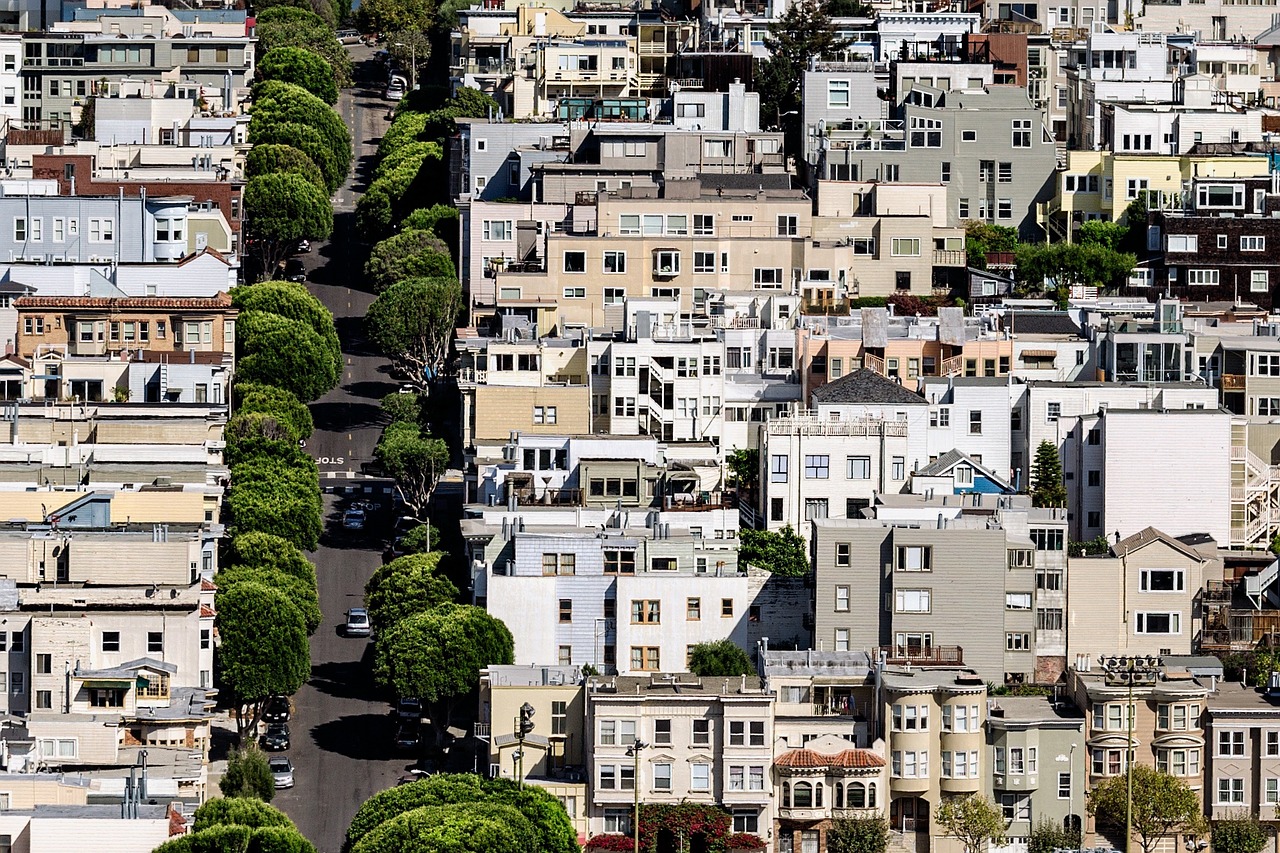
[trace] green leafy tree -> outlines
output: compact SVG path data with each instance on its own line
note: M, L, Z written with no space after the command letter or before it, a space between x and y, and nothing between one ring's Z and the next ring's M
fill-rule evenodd
M1097 220L1091 220L1082 223L1079 232L1079 242L1083 245L1093 245L1114 251L1119 251L1122 243L1129 229L1120 223Z
M306 178L296 173L269 173L249 180L245 189L245 206L247 225L254 241L255 251L266 270L275 270L292 251L300 239L317 240L329 238L333 225L333 211L328 196Z
M425 140L424 134L428 118L426 112L402 108L397 110L393 121L387 128L379 142L377 154L380 159L388 156L401 147Z
M416 517L422 518L428 507L437 481L446 469L450 458L447 445L443 440L422 434L421 428L414 424L394 423L387 427L375 448L374 458L387 474L395 479L397 493Z
M338 95L338 90L334 77L334 69L325 58L305 47L282 46L267 51L259 61L257 68L260 78L266 80L276 80L300 86L327 104L335 105Z
M496 803L458 803L421 807L401 814L377 826L352 848L352 853L406 853L436 851L454 853L522 853L526 848L525 840L533 835L533 826L527 818L512 806Z
M154 853L316 853L314 846L293 827L250 827L238 825L218 825L202 831L178 837L166 842L155 849Z
M380 633L406 618L455 601L459 593L458 589L449 579L438 572L443 552L436 551L428 554L416 554L403 556L384 565L376 571L365 586L365 601L374 630Z
M322 617L316 585L279 569L241 565L233 565L219 570L215 580L221 593L227 591L239 583L253 583L268 587L286 596L302 615L308 636L313 634L322 621Z
M1245 810L1240 810L1229 814L1226 818L1216 820L1213 824L1211 832L1211 846L1215 853L1261 853L1268 845L1271 836L1268 831L1253 814Z
M400 545L406 555L431 553L439 550L440 535L438 529L428 524L422 524L413 528L401 538Z
M359 25L363 31L387 34L403 31L421 32L430 29L433 20L434 4L428 0L362 0L358 13ZM422 57L421 61L425 61L426 57Z
M741 648L728 639L702 643L693 646L690 652L689 669L695 675L706 677L730 677L755 674L756 669L747 655Z
M826 11L830 16L836 17L874 18L875 12L873 7L859 0L827 0Z
M1074 286L1091 286L1105 288L1117 286L1127 277L1138 261L1133 254L1118 252L1098 244L1060 243L1046 244L1020 243L1016 251L1017 277L1024 285L1036 291L1043 290L1047 281L1052 282L1060 305L1065 306L1070 289Z
M302 615L284 593L254 582L242 582L219 592L216 600L218 629L221 640L219 655L223 686L236 702L237 723L242 741L260 720L263 702L274 694L293 695L310 675L310 658L306 630Z
M247 311L239 316L236 326L240 355L237 367L237 377L244 381L273 384L291 393L301 400L312 401L324 395L338 384L341 367L334 355L332 341L320 335L306 322L263 311Z
M401 231L422 230L431 231L448 245L451 254L455 255L458 242L459 216L455 206L437 204L427 208L419 208L409 213L400 223Z
M243 799L246 804L245 809L251 808L250 803L264 804L273 798L275 791L273 778L265 754L251 744L241 749L234 749L229 752L227 769L219 781L219 787L225 798ZM197 823L197 831L215 823L241 823L241 821L211 821L211 813L207 813L202 826ZM214 812L225 811L226 807L215 807Z
M375 244L364 269L364 277L375 292L383 292L399 281L417 278L449 280L456 279L456 266L446 244L430 230L405 230Z
M955 837L963 846L967 853L979 853L986 850L989 843L999 845L1006 843L1006 825L1000 810L982 795L971 795L966 797L958 797L944 800L937 809L936 823L946 834Z
M288 281L269 281L247 286L235 287L232 292L232 302L241 312L262 311L306 323L324 343L329 354L334 374L340 374L344 363L332 312L302 284Z
M298 547L290 541L281 537L261 532L247 532L231 538L225 561L227 565L256 567L279 571L315 585L316 575L315 567Z
M250 827L296 827L284 813L266 802L271 796L265 798L254 796L228 796L210 799L197 809L193 817L192 832L199 832L219 825L234 825ZM261 770L266 773L266 779L270 783L270 773L265 755L255 749L242 751L233 750L232 754L242 763L246 760L243 752L255 752L254 761L260 761Z
M375 645L374 675L378 684L398 696L418 696L432 706L431 721L440 736L450 724L455 703L469 694L478 681L480 669L497 664L510 664L513 660L513 638L506 626L481 608L468 605L441 605L426 612L407 617L378 635Z
M409 72L410 85L416 82L421 85L423 78L422 69L428 64L433 46L432 34L426 30L410 29L403 29L395 31L384 31L386 48L391 57L399 67ZM376 2L396 2L399 0L376 0Z
M833 819L827 833L827 853L885 853L888 841L888 823L883 816Z
M423 414L422 400L418 394L394 392L383 397L380 406L392 423L401 423L420 424Z
M1152 853L1163 839L1178 833L1202 834L1206 827L1197 793L1184 782L1174 776L1140 764L1133 764L1130 771L1132 778L1132 829L1144 853ZM1122 837L1126 823L1126 807L1129 802L1126 776L1109 777L1086 794L1087 811L1094 816L1099 828Z
M1046 440L1041 442L1037 448L1031 475L1031 496L1033 505L1037 507L1064 507L1068 498L1064 483L1061 463L1057 448L1053 443Z
M736 486L740 491L753 492L758 484L759 470L759 453L758 449L742 448L734 448L727 454L725 459L730 477L730 484Z
M441 147L435 142L413 142L392 151L379 166L373 181L358 203L356 212L357 228L370 241L380 240L391 233L395 224L409 212L437 193L442 182Z
M978 269L987 269L987 253L1014 253L1018 242L1017 228L996 225L977 220L965 221L967 262L969 266Z
M247 153L244 172L247 179L270 173L288 173L297 174L305 178L323 191L328 191L323 174L313 160L300 150L289 145L269 143L255 146Z
M757 530L746 528L739 530L739 563L749 564L777 575L800 577L807 575L809 570L809 562L804 540L789 525L780 531Z
M785 133L786 151L801 152L802 82L811 60L835 59L852 44L851 39L841 35L835 28L826 4L813 0L801 0L789 7L783 15L769 26L764 42L771 56L762 65L757 83L762 99L762 119L776 123Z
M1052 853L1056 850L1063 849L1079 849L1081 842L1081 835L1078 829L1067 829L1057 822L1042 818L1030 833L1027 843L1028 853Z
M310 410L290 392L272 385L255 383L241 380L235 383L236 411L241 414L257 412L269 415L286 426L289 431L299 439L309 438L314 427Z
M351 55L338 40L332 24L309 9L280 6L261 10L256 14L256 34L260 54L264 54L275 48L291 46L309 49L325 58L334 69L335 81L340 88L351 84Z
M344 182L345 174L341 162L335 158L330 147L316 129L301 123L285 121L273 124L260 124L251 137L254 149L268 145L281 145L299 150L319 169L322 179L321 190L332 193ZM292 169L295 174L304 174L296 169Z
M332 159L331 166L338 175L339 184L350 168L352 153L350 133L336 112L326 103L300 86L275 80L258 82L253 88L253 104L249 128L249 139L252 144L268 141L289 143L285 140L260 138L267 128L282 123L293 123L308 126L316 131ZM317 161L317 165L330 177L325 165ZM306 154L313 156L307 148L297 145Z
M257 457L272 456L282 459L300 458L305 456L298 444L298 440L289 425L266 413L238 413L230 418L224 430L225 447L224 460L230 467Z
M437 278L412 278L396 282L376 298L366 312L366 329L370 341L422 391L428 390L431 379L444 371L456 324L463 308L461 287L456 280Z
M360 807L348 828L344 850L351 853L353 847L384 823L419 808L452 804L494 803L514 807L532 824L532 831L522 837L528 853L579 853L575 830L562 804L544 789L534 785L520 785L508 778L486 779L473 774L441 774L377 793Z
M284 461L267 458L257 458L239 464L231 470L231 482L225 502L230 521L231 532L236 535L253 532L269 533L287 540L300 548L313 551L318 543L323 521L322 506L314 463L309 466L298 465L296 460Z

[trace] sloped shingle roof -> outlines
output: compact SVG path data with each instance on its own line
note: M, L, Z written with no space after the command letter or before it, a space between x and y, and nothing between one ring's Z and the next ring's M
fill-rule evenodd
M925 399L894 381L883 376L868 368L861 368L815 390L812 395L815 401L822 403L851 403L910 404L926 405Z

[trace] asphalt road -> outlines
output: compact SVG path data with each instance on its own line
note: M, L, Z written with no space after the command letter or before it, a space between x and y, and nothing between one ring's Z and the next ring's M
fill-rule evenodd
M334 314L346 363L340 386L312 406L316 429L306 448L318 462L328 518L320 549L314 554L324 622L311 639L312 679L296 694L290 755L295 767L295 788L280 792L275 800L322 853L339 853L347 825L361 803L374 793L393 785L413 762L394 752L390 706L377 696L370 679L371 646L367 639L346 639L339 631L347 608L361 605L364 584L381 562L382 541L374 535L354 535L341 529L341 511L349 501L368 496L389 503L388 483L361 476L362 466L370 460L381 428L379 400L398 386L382 369L386 364L367 349L360 325L373 296L361 289L361 251L354 228L354 206L372 168L378 140L387 125L386 110L370 49L354 49L359 84L342 94L336 108L352 131L356 162L353 177L335 195L335 231L331 243L316 245L305 260L311 290Z

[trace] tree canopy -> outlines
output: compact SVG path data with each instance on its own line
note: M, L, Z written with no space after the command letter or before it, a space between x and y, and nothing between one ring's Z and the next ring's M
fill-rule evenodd
M1241 810L1214 821L1210 839L1212 849L1217 853L1259 853L1268 846L1270 835L1268 831L1255 816L1246 810Z
M388 235L397 221L424 201L437 193L441 179L441 147L435 142L412 142L391 151L380 163L373 181L358 202L356 216L358 229L369 241L378 240Z
M285 594L256 582L246 581L219 591L217 598L217 625L220 637L219 658L223 686L236 700L241 737L259 721L263 702L274 694L292 695L310 677L310 654L303 617Z
M528 853L578 853L576 833L562 804L555 797L536 785L521 786L509 778L487 779L471 774L442 774L380 792L369 799L358 810L349 827L344 848L345 853L357 853L356 846L372 835L380 826L419 809L455 804L468 805L482 804L512 807L527 820L532 829L521 837ZM381 853L384 847L358 848L358 853Z
M755 674L756 669L747 654L738 646L728 639L697 644L690 650L689 669L695 675L707 677L730 677Z
M300 122L284 121L273 124L260 124L251 137L254 149L267 145L281 145L299 150L319 169L322 179L321 189L331 193L339 187L345 178L345 172L340 161L335 158L330 147L316 129ZM295 173L302 174L298 169L290 169Z
M967 853L979 853L986 850L989 843L1001 845L1006 843L1006 826L1001 810L981 795L971 795L966 797L946 799L937 807L936 822L938 827L961 842Z
M324 395L338 384L341 368L340 355L335 357L333 341L320 335L308 323L265 311L246 311L239 316L236 328L240 347L237 375L241 380L276 385L290 392L303 401L312 401Z
M264 54L275 48L292 46L306 48L324 57L332 67L336 84L341 88L351 83L351 58L347 50L338 40L332 24L309 9L276 6L257 11L255 33L260 54Z
M434 4L428 0L361 0L357 18L362 31L387 34L402 31L414 31L419 32L430 29L433 22ZM427 57L423 56L419 60L424 63Z
M402 231L377 243L373 248L364 269L365 279L375 292L383 292L399 281L416 278L447 281L457 279L455 263L445 242L432 231L424 229L412 229Z
M1202 833L1206 827L1197 794L1189 785L1174 776L1140 764L1134 764L1130 771L1132 778L1132 825L1134 833L1144 853L1152 853L1164 837L1179 832ZM1129 801L1125 775L1106 778L1086 794L1087 811L1094 816L1099 827L1107 831L1123 833L1126 822L1126 805Z
M1063 480L1062 467L1057 448L1053 443L1046 440L1041 442L1037 448L1031 475L1032 484L1031 489L1032 504L1037 507L1065 507L1067 498L1067 494Z
M222 804L204 812L203 816L197 811L194 829L198 831L217 824L232 823L243 825L278 825L269 823L256 824L246 823L250 811L257 807L271 809L265 804L273 798L275 791L273 778L265 754L251 743L242 748L229 751L227 769L219 780L219 787L226 800L210 800ZM234 814L239 819L227 820Z
M332 313L303 284L287 281L269 281L247 286L235 287L232 292L233 303L241 312L262 311L306 323L324 343L331 357L334 372L340 375L343 365L343 359Z
M801 577L809 573L809 560L804 540L789 526L779 531L757 530L743 527L739 532L739 564L749 564L777 575Z
M298 547L290 541L267 533L254 531L240 534L231 539L227 556L229 565L244 565L277 570L315 585L316 579L315 567Z
M290 145L273 143L266 143L252 147L246 156L245 167L246 180L269 173L289 173L298 174L314 184L322 191L328 191L324 176L315 162L302 151Z
M374 451L375 460L385 472L396 480L396 492L417 518L423 517L429 504L436 483L447 467L450 457L448 447L442 439L424 435L420 427L413 423L391 423L384 431Z
M443 555L441 551L431 553L405 555L378 568L365 586L365 602L374 631L380 633L405 618L431 609L439 605L454 602L459 592L456 586L446 577L438 573L438 567Z
M233 535L260 532L280 537L305 550L314 550L318 543L322 527L323 515L315 464L307 457L308 465L300 465L298 458L284 461L261 456L234 466L231 471L231 483L228 489L225 504L230 516L230 528Z
M454 701L469 694L477 682L481 669L492 665L513 663L513 636L504 624L477 606L446 604L403 619L378 636L375 646L374 676L378 684L398 696L416 696L433 705L432 722L442 732L451 718Z
M169 840L155 849L157 853L315 853L315 848L283 813L261 801L247 797L211 799L198 809L194 817L192 833ZM272 782L265 758L258 754L269 786Z
M283 812L264 801L271 798L233 797L212 798L199 807L193 815L192 831L197 832L219 825L235 825L253 827L278 826L293 827L293 822ZM262 756L262 767L267 768L266 757Z
M304 455L298 444L298 438L288 422L284 422L269 414L258 412L233 414L224 428L225 449L223 458L227 465L233 466L258 456L273 456L284 460Z
M280 46L267 51L258 62L257 70L262 80L277 80L299 86L331 106L337 102L338 88L334 79L334 67L321 55L307 48L292 46Z
M245 191L246 223L254 241L254 251L261 259L265 269L273 271L293 250L300 239L320 240L329 238L333 227L333 212L329 197L307 178L297 172L261 174L247 181Z
M827 833L827 853L884 853L888 842L888 825L885 818L878 816L870 817L837 819L832 821Z
M394 283L376 298L366 313L366 329L371 343L408 376L412 384L424 391L429 389L430 380L441 373L446 364L455 328L463 307L461 286L456 280L441 278L411 278Z
M524 840L533 835L533 827L530 821L516 809L506 804L481 802L425 806L397 815L374 828L352 848L352 853L522 853L525 848Z
M380 408L392 423L408 423L416 425L421 424L423 412L421 397L417 394L394 392L383 397L380 403Z
M288 138L277 138L271 129L283 124L297 124L313 129L327 150L331 163L316 162L325 174L330 190L336 189L350 169L352 154L350 133L336 112L322 100L300 86L276 80L268 80L256 84L253 89L253 104L249 128L249 140L255 145L261 142L282 142L295 145L314 160L315 156L303 145L290 142Z
M303 618L307 634L314 634L322 620L316 584L282 570L270 567L240 564L226 567L217 572L216 582L220 590L227 590L239 583L250 582L266 586L283 594L292 602Z
M1073 286L1113 287L1121 284L1137 263L1136 256L1110 249L1098 244L1064 243L1019 243L1016 250L1017 275L1019 280L1036 291L1043 289L1048 281L1053 284L1060 305L1065 306L1067 296Z
M240 380L235 383L235 395L238 401L236 411L241 414L258 412L269 415L286 426L291 433L302 439L309 438L313 430L313 420L309 409L292 393L284 389L268 384L255 383Z

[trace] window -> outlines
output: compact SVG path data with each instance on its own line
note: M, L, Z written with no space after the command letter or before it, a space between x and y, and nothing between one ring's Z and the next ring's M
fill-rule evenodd
M891 254L894 256L903 256L918 257L921 253L921 240L918 238L892 238L891 243Z
M1198 235L1181 235L1169 234L1167 237L1167 252L1174 253L1188 252L1193 253L1198 251Z
M1250 274L1250 292L1267 292L1269 289L1269 274L1267 270L1253 270Z
M697 621L701 619L701 606L699 597L687 597L686 617L688 621Z
M1006 821L1030 821L1030 797L1013 793L1005 793L1000 795L1002 815Z
M622 274L626 272L626 253L621 251L605 251L603 257L603 272L607 274Z
M796 236L798 231L798 218L793 215L778 215L776 225L776 235L782 237Z
M836 612L849 612L849 600L850 590L848 586L842 585L835 588L835 604L834 608Z
M840 652L845 652L849 651L849 630L846 628L837 628L835 631L835 651Z
M102 652L120 652L120 635L118 631L104 631L102 635Z
M787 455L775 454L771 456L771 466L770 483L786 483L788 478L788 459Z
M1159 634L1176 635L1181 633L1180 626L1180 612L1138 612L1136 622L1136 634Z
M565 251L563 258L563 271L566 273L586 273L586 268L585 251Z
M705 719L696 719L692 721L692 741L694 745L709 745L710 741L710 721Z
M671 719L656 719L654 722L654 744L670 745L672 741L672 723Z
M635 552L630 550L621 550L605 549L604 554L604 574L635 574Z
M559 599L559 623L572 623L572 599Z
M1184 588L1184 571L1180 569L1141 569L1140 574L1140 590L1144 592L1182 592Z
M1060 608L1037 608L1037 630L1042 631L1054 631L1063 630L1064 624L1064 611Z
M1217 755L1221 757L1245 757L1245 732L1240 730L1219 730L1217 738Z
M1191 269L1187 271L1187 281L1190 286L1217 286L1219 283L1219 269Z
M1006 610L1013 611L1028 611L1032 609L1032 594L1029 592L1006 592Z
M961 130L961 142L977 142L977 135L976 130Z
M110 243L114 241L114 220L103 218L92 218L88 220L89 224L89 242L94 243Z
M969 412L969 434L978 435L982 434L982 412L978 410L973 410Z
M655 763L653 766L653 786L654 790L663 791L670 791L672 788L672 764L668 763Z
M847 458L847 478L854 480L867 480L871 479L871 458L868 456L852 456Z
M910 145L914 148L940 148L942 137L942 120L913 116L910 119Z
M931 591L926 589L901 589L895 591L895 612L902 613L931 613Z
M897 559L896 570L904 572L931 572L931 546L898 546L897 551Z
M1069 772L1058 772L1057 777L1057 795L1059 799L1071 799L1073 795L1072 792L1072 774Z
M734 613L734 602L732 598L722 598L721 614L722 618L728 617L732 617Z
M1219 778L1217 790L1217 804L1221 805L1244 804L1244 778Z
M14 242L25 242L28 238L28 232L27 219L24 217L16 217L14 220Z
M1006 651L1029 651L1031 647L1030 642L1030 634L1021 632L1010 632L1006 634Z
M604 832L611 834L630 834L631 810L624 808L605 808L604 813Z
M690 789L694 791L706 791L710 790L710 765L705 763L696 763L691 765Z
M710 214L695 214L693 218L693 232L694 236L714 236L715 231L714 222L714 215Z
M783 271L781 268L754 268L753 273L753 283L758 287L766 289L778 289L784 284Z
M1011 219L1013 214L1012 203L1012 199L997 199L997 219Z
M828 80L828 108L848 108L850 104L850 91L851 81L847 80Z
M1240 238L1240 250L1245 251L1258 252L1265 251L1265 236L1246 236L1242 235Z
M632 600L631 605L631 624L660 624L660 616L661 604L660 600Z
M680 271L680 252L676 250L656 250L653 255L654 261L653 274L660 276L671 276L678 275Z
M733 813L733 833L749 833L756 834L759 830L759 816L757 812L751 811L735 810ZM756 768L752 766L751 770L754 771Z
M557 407L553 406L535 406L533 409L533 424L541 424L554 425L557 421Z
M147 643L147 649L148 653L163 653L163 632L148 632Z
M941 162L940 173L940 181L943 183L949 183L951 180L951 162Z
M805 455L805 479L829 479L829 455Z
M1013 183L1013 163L1002 161L998 163L998 183Z
M658 647L646 647L634 646L630 648L631 658L631 669L639 671L660 671L660 652Z

